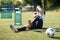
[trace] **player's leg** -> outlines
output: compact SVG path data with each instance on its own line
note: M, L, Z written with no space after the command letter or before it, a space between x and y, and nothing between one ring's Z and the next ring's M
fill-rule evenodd
M38 19L37 17L36 19L33 19L35 20L31 23L35 24Z
M38 19L37 28L38 29L42 29L43 25L42 19Z
M32 30L30 29L36 29L37 27L36 21L38 24L37 20L38 22L38 17L32 22L32 26L28 29Z
M12 25L10 25L10 27L14 32L18 32L17 28Z
M26 31L26 27L24 26L25 27L17 28L18 32L25 31Z
M38 21L34 21L31 26L32 27L29 27L30 30L35 29L36 29L36 25L37 27L36 22Z
M24 31L28 28L26 27L25 26L20 28L16 28L12 25L10 25L10 28L15 32L19 32Z

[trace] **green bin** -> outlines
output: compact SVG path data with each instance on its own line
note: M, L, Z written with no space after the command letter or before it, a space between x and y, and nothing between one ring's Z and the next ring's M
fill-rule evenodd
M18 25L18 26L22 25L22 9L20 8L15 8L14 19L14 25Z
M1 18L12 18L12 11L10 9L12 8L2 8L1 14Z

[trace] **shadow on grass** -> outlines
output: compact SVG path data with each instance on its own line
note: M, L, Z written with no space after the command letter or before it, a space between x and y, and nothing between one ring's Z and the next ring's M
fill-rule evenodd
M40 29L36 29L33 31L38 32L45 32L47 28L44 28ZM56 32L60 32L60 28L53 28L56 29Z
M56 32L60 32L60 28L55 28L56 30Z
M60 37L55 37L57 36L53 37L53 39L59 39L60 40Z
M35 32L45 32L47 28L43 28L41 29L34 29Z
M38 29L26 30L25 29L18 32L26 31L30 31L39 32L45 32L47 28L41 28L43 29ZM60 32L60 28L53 28L56 29L56 32Z

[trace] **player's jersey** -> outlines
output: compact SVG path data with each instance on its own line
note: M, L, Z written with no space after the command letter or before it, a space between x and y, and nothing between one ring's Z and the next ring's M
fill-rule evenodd
M40 19L41 17L44 22L44 13L42 13L38 12L38 17L39 15Z
M38 9L38 13L39 17L41 13L41 16L44 23L44 15L45 17L44 12L38 4L37 9Z
M42 19L44 23L44 18L45 16L46 15L42 14Z

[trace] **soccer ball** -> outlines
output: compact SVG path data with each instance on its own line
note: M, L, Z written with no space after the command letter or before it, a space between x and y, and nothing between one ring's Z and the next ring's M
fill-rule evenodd
M48 28L46 31L47 36L51 38L54 37L54 36L56 29L52 28Z

